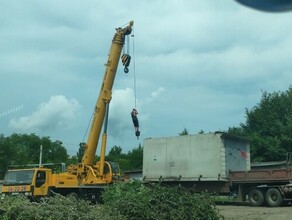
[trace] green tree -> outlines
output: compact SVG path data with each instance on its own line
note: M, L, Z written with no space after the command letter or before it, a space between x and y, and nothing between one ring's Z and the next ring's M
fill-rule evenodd
M122 147L116 145L111 148L106 156L106 161L113 161L118 163L122 171L129 170L142 169L143 159L143 148L140 143L137 148L133 148L132 150L127 153L123 153L123 151ZM82 147L81 147L77 153L76 156L73 156L69 158L67 164L75 164L81 161L82 156L83 156ZM100 160L99 156L95 155L95 159L93 160L96 162Z
M143 159L143 149L141 145L141 143L138 147L133 149L127 153L126 154L122 152L122 148L119 146L113 146L106 157L107 162L108 161L113 161L117 162L122 170L129 170L142 169Z
M83 155L84 155L86 143L80 143L79 145L79 149L77 153L78 164L79 163L83 162L82 161Z
M16 154L16 150L14 146L2 135L0 135L0 179L3 179L5 173L9 166L13 161Z
M79 163L78 159L76 155L72 155L74 156L70 156L66 162L67 165L75 164Z
M251 159L257 161L265 161L284 160L287 152L292 152L292 88L291 86L287 91L281 92L275 92L271 93L263 92L260 103L255 106L250 110L246 109L246 123L243 123L238 127L229 128L228 132L232 134L243 136L251 140Z
M142 169L143 161L143 149L140 143L139 146L136 148L132 149L132 151L129 151L127 155L127 159L128 157L130 167L128 167L132 170L138 169Z
M121 156L122 154L122 148L119 146L113 146L110 150L108 154L108 157L111 158L116 158Z
M203 134L206 133L202 130L201 130L197 133L199 134Z
M124 170L128 170L129 168L129 162L125 153L122 153L122 148L119 146L113 146L110 150L107 156L106 155L106 160L109 161L114 161L118 163L120 167L120 169Z
M68 160L67 149L63 146L61 141L51 141L49 137L40 137L35 134L13 134L6 138L7 142L14 147L16 151L12 158L14 158L10 161L14 164L22 165L39 163L40 148L41 144L43 146L42 157L43 163L54 163L65 162Z
M181 133L179 133L180 136L187 135L189 135L188 129L186 128L184 128Z

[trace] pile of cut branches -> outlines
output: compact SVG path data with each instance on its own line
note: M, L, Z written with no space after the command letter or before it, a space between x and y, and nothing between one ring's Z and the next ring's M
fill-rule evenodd
M7 220L92 220L98 219L103 220L137 220L190 220L194 219L203 220L218 220L222 218L215 206L213 199L206 193L198 194L194 194L179 186L173 187L166 187L159 184L152 184L146 185L138 181L133 182L113 184L106 188L102 195L103 204L90 204L90 202L72 196L66 197L59 195L55 195L49 198L44 198L37 202L32 202L25 197L19 196L7 196L2 200L0 200L0 219Z

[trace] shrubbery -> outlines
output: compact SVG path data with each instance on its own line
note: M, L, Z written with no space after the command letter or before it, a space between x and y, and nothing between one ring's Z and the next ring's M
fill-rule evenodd
M102 205L96 205L94 206L90 205L88 201L80 200L73 197L65 197L56 195L53 197L44 199L37 203L35 202L30 202L27 198L23 197L16 196L10 197L5 197L5 199L0 201L0 219L3 220L94 220L99 219L112 220L113 218L106 213Z
M115 184L108 187L103 194L104 203L111 211L126 217L126 219L158 219L169 220L206 219L210 220L220 219L218 212L212 199L206 194L192 194L182 187L164 187L158 184L153 184L146 186L137 181L123 184Z
M142 220L178 220L197 219L201 220L205 219L212 220L216 220L221 218L212 199L206 194L192 194L181 187L164 187L158 184L144 186L141 182L133 181L134 182L114 184L105 189L102 196L103 204L93 205L86 201L72 197L65 197L57 195L53 197L42 199L39 203L31 202L23 197L5 197L5 199L0 201L0 219L7 220L73 220L90 220L96 219L105 220L109 219L118 220L129 220L133 219Z

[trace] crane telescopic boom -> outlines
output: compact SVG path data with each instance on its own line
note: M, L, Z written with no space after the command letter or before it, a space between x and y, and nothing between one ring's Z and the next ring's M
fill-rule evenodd
M111 99L113 85L117 69L123 46L125 42L125 36L131 34L133 24L133 20L124 28L117 28L115 34L113 38L111 47L109 53L104 76L99 95L95 106L93 120L92 118L91 126L85 149L82 160L83 165L93 165L94 158L96 151L98 143L105 117L106 113L106 107L109 103Z

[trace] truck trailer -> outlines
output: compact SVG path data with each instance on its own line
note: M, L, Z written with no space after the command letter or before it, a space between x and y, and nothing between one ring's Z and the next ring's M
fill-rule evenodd
M158 182L170 185L181 185L188 188L194 192L198 192L207 191L212 193L237 196L237 201L243 202L249 201L250 205L255 206L267 205L272 207L281 205L285 202L292 201L292 172L290 168L274 169L251 170L250 147L250 141L244 138L238 137L222 132L212 133L155 138L149 138L144 140L143 156L143 180L146 182Z

